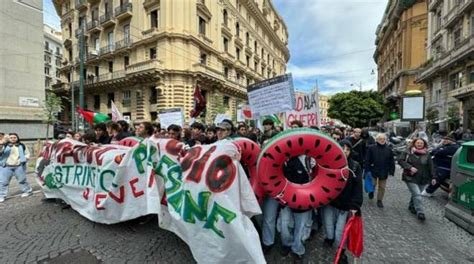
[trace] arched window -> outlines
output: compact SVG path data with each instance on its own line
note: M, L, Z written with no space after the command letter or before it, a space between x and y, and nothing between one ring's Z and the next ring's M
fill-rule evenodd
M228 24L228 14L226 10L224 10L223 13L223 18L224 24L227 28Z

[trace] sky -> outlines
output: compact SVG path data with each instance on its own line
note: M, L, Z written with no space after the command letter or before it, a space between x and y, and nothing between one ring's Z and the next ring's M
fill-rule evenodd
M317 85L321 93L329 95L361 88L365 90L376 89L377 81L377 71L373 56L375 49L375 33L377 26L381 21L388 0L273 0L274 5L286 23L289 34L290 61L288 63L287 72L292 73L295 90L309 91ZM56 13L51 0L43 0L44 8L44 22L60 30L60 20Z

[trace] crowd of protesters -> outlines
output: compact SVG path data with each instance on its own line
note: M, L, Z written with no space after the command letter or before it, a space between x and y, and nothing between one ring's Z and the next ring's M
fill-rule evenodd
M254 220L261 235L261 242L264 253L270 252L275 244L277 231L279 231L281 244L280 253L284 256L292 254L296 263L303 260L305 253L305 241L312 238L315 232L323 229L325 234L324 247L339 246L346 221L352 215L360 215L363 198L363 187L368 179L374 188L366 191L370 200L376 197L378 207L383 208L383 200L388 178L395 175L395 164L397 160L388 144L386 134L380 133L375 138L371 137L366 129L337 127L310 127L327 135L339 143L347 159L351 174L345 187L338 197L322 208L307 210L297 210L281 204L278 200L269 196L265 197L262 206L262 216ZM70 132L60 135L59 139L67 138L79 141L89 145L116 144L123 139L133 136L145 139L150 137L161 138L169 138L181 141L188 147L209 144L235 137L245 137L257 143L262 147L284 129L280 126L276 126L272 120L267 119L262 122L263 131L240 121L236 126L231 120L226 119L216 125L207 125L197 122L185 127L174 124L162 128L160 124L146 121L134 124L132 129L126 121L100 123L85 132ZM427 142L417 137L397 161L403 170L402 179L406 184L411 194L408 209L421 220L425 220L421 195L430 196L449 175L449 168L450 160L447 155L453 155L457 148L454 137L445 137L442 145L431 153L428 152ZM29 158L29 150L21 143L17 134L13 133L6 136L0 133L0 202L4 201L8 191L8 187L11 177L15 175L23 191L22 197L31 195L31 189L26 180L26 163ZM283 173L291 183L304 184L312 181L312 173L318 165L315 159L305 155L288 158L283 167ZM290 129L295 129L304 126L300 121L292 121ZM443 165L434 170L431 154ZM348 263L347 257L343 252L338 263Z

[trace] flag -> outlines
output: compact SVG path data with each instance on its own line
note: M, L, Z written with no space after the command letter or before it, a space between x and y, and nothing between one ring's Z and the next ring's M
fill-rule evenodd
M111 104L112 120L112 121L116 121L123 120L123 116L122 115L114 103L112 99Z
M194 95L194 103L193 108L190 112L190 116L191 118L195 118L199 116L199 115L206 107L206 100L204 96L202 95L201 90L198 86L196 86L194 92L193 97Z
M344 229L340 244L337 251L334 263L338 263L343 249L347 240L347 250L351 252L356 258L360 258L362 254L364 241L363 236L363 224L362 217L358 215L352 215L347 222Z
M77 112L82 115L84 119L92 125L110 120L109 116L105 114L83 109L78 106L77 108Z

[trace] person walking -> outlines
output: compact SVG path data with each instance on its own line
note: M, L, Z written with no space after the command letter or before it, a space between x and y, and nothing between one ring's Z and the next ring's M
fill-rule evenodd
M377 188L377 205L379 208L383 208L383 198L385 193L386 183L389 176L393 176L395 171L395 166L394 155L392 150L386 143L386 136L383 132L376 135L376 143L370 146L367 151L366 162L365 168L367 172L370 172L374 186ZM369 199L374 199L374 193L372 192L368 193Z
M345 225L350 214L360 214L360 209L363 202L362 179L362 167L357 162L352 159L352 144L344 139L340 144L343 148L344 153L348 161L348 166L351 171L351 175L348 177L346 185L337 198L327 205L322 208L323 224L326 235L324 242L324 247L332 247L335 241L336 246L340 245ZM339 263L348 263L348 259L343 251Z
M429 154L426 141L420 138L416 138L412 142L409 148L404 153L403 151L398 162L403 169L402 179L406 184L411 194L411 197L408 209L412 213L416 215L419 220L424 221L426 217L425 216L421 196L422 191L424 190L434 177L433 162Z
M366 146L365 141L361 136L363 131L359 128L355 128L353 131L352 135L344 139L350 142L352 146L351 152L352 158L353 160L358 162L361 167L364 167L364 159L366 155Z
M452 158L460 146L456 143L455 139L451 136L447 136L443 138L440 146L432 151L431 150L431 155L433 158L433 163L436 167L436 179L433 179L430 184L421 194L423 196L431 197L444 181L450 177L451 165Z
M23 193L20 197L27 197L32 195L32 189L27 181L26 172L26 164L30 157L30 153L28 149L20 140L19 136L15 133L10 133L8 137L5 137L3 141L1 142L3 146L0 151L0 202L4 202L8 192L8 188L12 175L14 174L20 186Z

